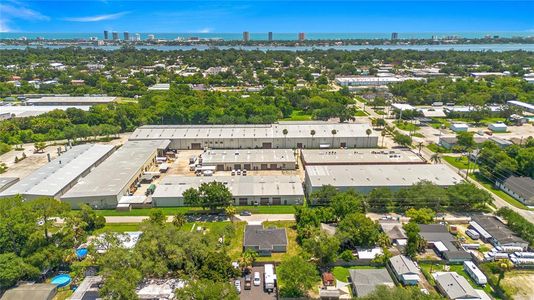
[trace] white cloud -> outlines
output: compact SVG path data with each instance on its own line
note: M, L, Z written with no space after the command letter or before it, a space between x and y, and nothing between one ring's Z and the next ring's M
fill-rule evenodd
M49 20L50 18L44 15L37 11L30 9L26 7L16 7L11 5L5 4L0 4L0 11L2 15L2 19L13 19L36 20Z
M73 17L65 18L63 19L67 21L78 22L97 22L107 20L112 20L117 19L129 13L130 12L119 12L119 13L100 15L93 16L79 17Z
M203 28L197 31L199 33L210 33L214 30L211 28Z
M29 8L22 3L15 1L5 1L11 4L0 3L0 32L8 32L16 30L11 26L14 20L39 21L47 21L51 19L49 17Z

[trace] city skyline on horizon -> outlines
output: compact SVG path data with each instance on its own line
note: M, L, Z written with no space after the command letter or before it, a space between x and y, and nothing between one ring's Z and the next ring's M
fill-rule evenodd
M108 31L153 33L236 33L246 31L253 33L279 32L284 33L376 33L397 32L401 33L422 32L534 32L534 2L528 1L401 1L287 1L229 1L225 2L203 1L155 1L157 2L112 0L74 1L32 1L6 0L0 7L0 32L35 32L50 33L71 32L75 33ZM83 5L83 13L79 8Z

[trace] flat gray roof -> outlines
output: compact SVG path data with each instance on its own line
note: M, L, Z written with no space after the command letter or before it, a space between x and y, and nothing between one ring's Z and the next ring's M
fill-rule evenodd
M409 150L368 149L302 149L301 152L303 163L307 165L330 164L406 164L425 163L425 161L415 153Z
M296 161L294 152L290 149L244 149L240 150L209 150L202 154L202 164L205 165L227 164L236 163L259 163L263 162L268 163L295 163Z
M68 104L69 103L82 103L86 102L91 103L101 103L103 104L112 102L116 100L116 97L98 96L47 96L33 99L28 99L26 102L30 104L37 103L56 103L60 102Z
M346 123L308 122L295 122L289 123L284 123L267 124L251 125L147 125L138 127L130 137L130 140L143 139L202 139L211 138L215 139L230 138L285 138L289 139L294 138L311 138L310 131L315 130L314 138L333 138L332 130L337 130L335 137L367 137L366 130L372 129L370 125L366 124ZM370 136L378 136L374 130ZM283 133L285 128L288 132L285 136Z
M105 156L112 151L114 147L110 145L88 144L75 146L42 167L32 173L7 189L0 194L1 197L13 196L18 194L25 195L55 197L59 193L67 186L77 179Z
M185 176L168 176L163 178L157 187L152 197L154 199L160 197L182 197L184 191L192 187L197 189L201 184L215 181L220 182L226 185L233 196L237 197L242 196L304 196L301 180L296 176L287 176L213 176L207 177Z
M407 257L403 255L397 255L390 258L390 262L391 266L395 269L395 272L400 275L407 274L420 274L419 269L418 269L413 261Z
M442 186L449 186L454 185L463 181L462 177L457 174L446 166L439 164L426 164L422 165L339 165L317 166L306 166L306 172L313 187L319 187L325 185L330 185L340 187L356 187L360 186L369 187L410 186L423 180L426 180Z
M129 141L97 167L87 176L79 181L73 188L63 195L62 199L95 196L101 196L118 195L157 150L166 148L171 141L165 140L155 140L153 141Z

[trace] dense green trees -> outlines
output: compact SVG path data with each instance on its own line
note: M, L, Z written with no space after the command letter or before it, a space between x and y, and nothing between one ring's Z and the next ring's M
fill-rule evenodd
M414 222L410 221L410 222L403 225L405 231L408 239L407 244L405 248L405 255L414 259L418 253L424 250L426 246L426 242L419 234L420 230L418 225Z
M534 244L534 224L533 224L511 209L506 207L502 207L497 211L497 215L503 218L507 221L507 226L513 231L527 241L532 247Z
M399 287L391 288L384 286L379 286L375 291L360 299L365 300L381 300L385 299L404 300L438 300L445 299L436 293L432 293L428 295L424 293L417 287Z
M340 241L343 248L355 249L356 246L374 246L378 241L380 233L380 226L372 220L361 213L351 213L339 222L336 234Z
M202 183L198 189L190 188L185 191L183 195L184 199L184 204L192 206L199 206L205 209L209 209L213 211L220 207L226 207L231 205L233 199L231 193L228 189L222 182L215 182Z
M66 265L66 261L73 255L73 249L85 241L87 236L95 230L104 227L105 219L97 216L89 207L83 207L78 211L70 211L69 206L51 198L41 198L26 202L19 197L5 198L0 202L0 282L1 288L8 288L19 280L25 279L29 280L34 279L44 271L55 270ZM61 224L56 224L52 221L56 217L62 217L65 221Z
M511 176L529 176L534 178L534 138L530 137L524 141L522 145L512 145L503 149L491 141L485 142L482 146L477 159L481 176L490 181L498 181L503 180Z
M277 277L280 296L291 298L295 297L296 298L305 296L307 292L319 279L316 267L299 256L291 256L284 259L277 268Z
M198 280L193 282L192 282L182 289L178 289L176 292L176 298L186 300L195 300L199 299L206 300L236 300L240 298L234 286L228 282L215 282L208 280Z

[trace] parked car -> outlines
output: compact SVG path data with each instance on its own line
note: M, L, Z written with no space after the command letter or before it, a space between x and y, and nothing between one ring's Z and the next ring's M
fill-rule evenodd
M250 216L253 214L249 211L241 211L240 214L240 216Z
M260 286L261 284L261 280L260 273L258 272L254 272L254 277L253 282L254 286Z
M252 280L251 275L246 275L245 278L244 289L246 290L250 290L252 285Z
M238 293L241 293L241 281L239 280L235 280L234 283L234 285Z

